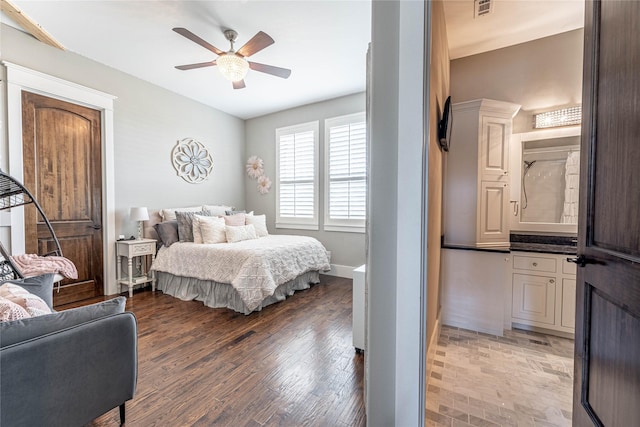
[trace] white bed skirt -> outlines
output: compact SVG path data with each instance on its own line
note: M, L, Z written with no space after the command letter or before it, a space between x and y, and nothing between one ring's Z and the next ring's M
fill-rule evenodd
M201 301L207 306L213 308L227 308L247 315L251 313L232 285L211 281L207 281L194 278L177 276L164 272L156 271L157 288L167 294L185 301L195 300ZM277 302L285 300L287 296L293 295L295 291L307 289L313 284L319 284L319 271L312 271L303 274L292 280L277 287L272 295L263 300L253 311L260 311L264 307Z

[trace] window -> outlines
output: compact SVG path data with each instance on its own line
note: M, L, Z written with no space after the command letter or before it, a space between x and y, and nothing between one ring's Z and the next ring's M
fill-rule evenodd
M277 163L276 172L276 228L318 229L318 141L319 123L316 121L299 125L276 129L276 159Z
M327 119L325 123L325 209L324 230L331 231L364 232L366 211L366 124L364 112L350 115Z

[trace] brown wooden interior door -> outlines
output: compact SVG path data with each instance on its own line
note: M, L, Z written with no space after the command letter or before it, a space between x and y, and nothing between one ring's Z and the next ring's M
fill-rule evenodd
M586 5L582 145L579 235L578 254L584 256L584 268L578 268L576 318L576 356L575 361L573 426L594 425L612 427L640 426L640 167L640 38L637 31L640 26L640 1L588 1Z
M30 190L50 221L62 248L63 255L75 263L78 273L78 280L64 279L60 292L54 292L54 305L60 305L89 298L103 294L103 271L101 181L101 116L99 111L51 98L23 91L22 98L24 177L24 185ZM25 207L25 252L43 254L51 251L53 242L46 226L33 206Z

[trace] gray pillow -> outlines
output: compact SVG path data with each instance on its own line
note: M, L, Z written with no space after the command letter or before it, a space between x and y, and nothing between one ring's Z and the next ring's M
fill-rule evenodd
M154 228L158 235L161 244L162 244L166 247L168 247L175 243L179 241L178 226L177 220L171 220L155 224Z
M242 213L246 213L246 211L244 210L226 210L225 213L228 216L237 214Z
M11 283L20 286L29 292L41 298L46 303L49 308L53 308L53 294L52 296L54 279L55 273L48 273L41 275L22 279L8 280L1 283Z
M194 242L193 231L193 221L194 215L205 215L205 212L201 211L197 212L186 212L176 211L176 216L178 227L178 234L180 242Z
M124 312L126 302L126 298L121 296L99 303L40 316L29 318L5 322L0 322L0 348L75 326L92 320L111 315Z

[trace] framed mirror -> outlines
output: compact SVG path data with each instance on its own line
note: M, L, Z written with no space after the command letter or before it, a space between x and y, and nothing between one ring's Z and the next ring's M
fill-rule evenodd
M511 176L510 199L511 204L510 215L511 230L521 232L577 233L580 154L580 126L562 127L511 135L510 162Z

